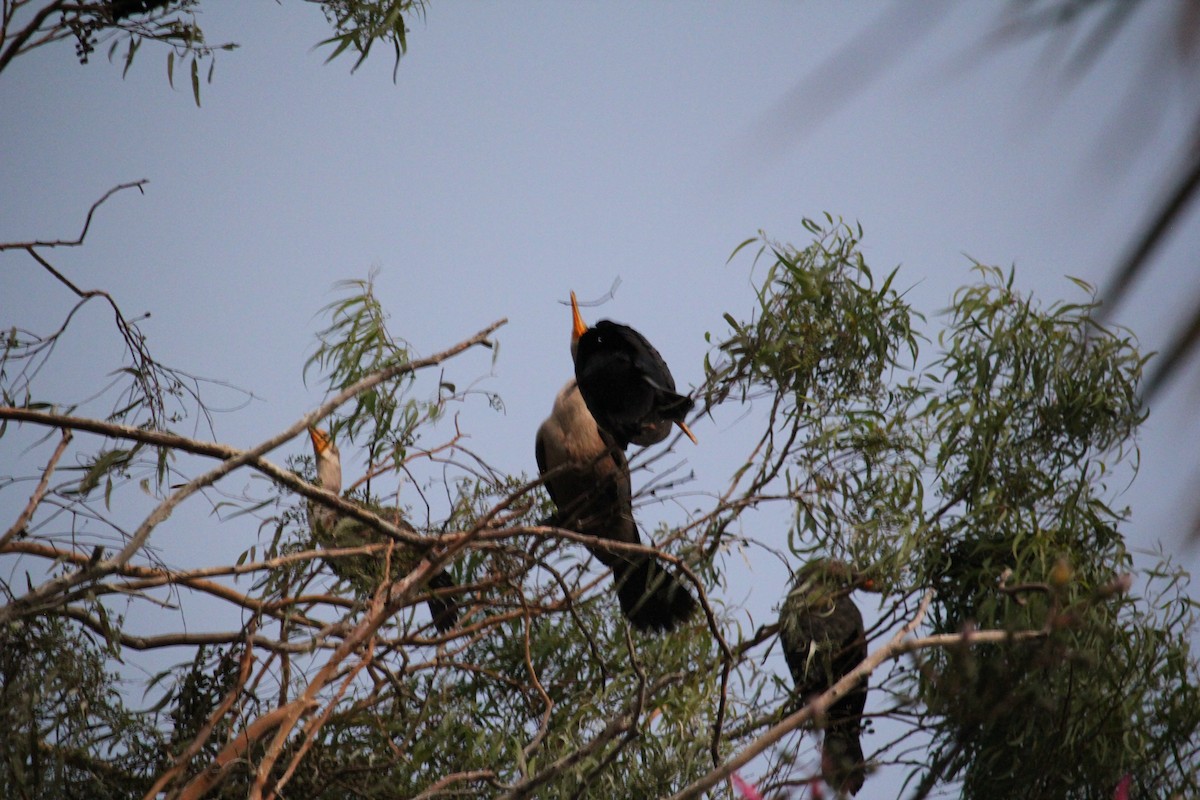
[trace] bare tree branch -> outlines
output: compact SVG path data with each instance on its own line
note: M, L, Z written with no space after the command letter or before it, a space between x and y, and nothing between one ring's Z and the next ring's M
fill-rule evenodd
M37 240L26 242L0 243L0 251L15 249L20 249L31 251L35 248L73 247L82 245L89 230L95 211L111 197L115 194L126 189L136 188L144 195L144 187L149 183L145 178L136 181L120 184L110 189L99 199L95 201L87 213L83 227L77 239ZM81 290L52 267L43 263L48 270L78 296L83 297L90 293ZM0 64L0 72L4 68Z
M37 485L26 506L3 536L0 536L0 551L15 537L22 533L32 518L43 499L48 488L50 479L59 460L73 437L69 430L64 429L59 443L50 458Z

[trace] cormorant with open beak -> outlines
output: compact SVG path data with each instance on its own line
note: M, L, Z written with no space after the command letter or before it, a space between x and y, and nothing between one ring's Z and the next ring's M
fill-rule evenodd
M383 534L373 531L369 525L351 517L341 515L335 509L309 500L308 519L316 541L324 547L352 547L385 540ZM327 432L314 427L309 429L314 451L318 482L321 487L335 494L340 494L342 487L342 472L339 450ZM329 559L330 564L337 575L363 591L373 591L383 577L383 559L371 557ZM458 608L453 598L430 596L427 603L437 630L444 633L453 628L458 619ZM414 531L398 510L371 506L372 511L395 526L410 531ZM446 571L442 569L429 580L429 589L443 589L454 587L454 582ZM393 565L393 575L398 570Z
M662 357L646 338L631 327L603 319L590 329L582 320L575 293L571 292L573 323L572 349L578 386L588 409L601 429L608 432L623 449L631 442L642 446L656 444L666 438L673 424L677 424L693 442L698 442L684 421L695 404L691 399L676 392L674 379Z
M824 692L861 663L868 656L862 613L848 595L856 588L869 588L871 584L855 575L845 563L826 559L818 559L807 564L797 572L791 589L781 608L779 623L784 654L798 693L804 699ZM838 792L856 794L864 783L866 771L861 743L862 716L867 694L867 687L864 681L853 687L841 698L830 706L821 724L825 731L822 749L822 777L829 786Z
M596 424L584 401L574 379L570 381L557 393L551 414L539 427L536 440L536 457L540 474L547 475L546 488L559 512L552 520L555 525L601 539L630 543L641 541L632 512L630 470L622 448ZM591 553L612 570L622 612L639 630L659 632L673 629L693 613L697 603L685 587L652 556L615 552L590 547Z

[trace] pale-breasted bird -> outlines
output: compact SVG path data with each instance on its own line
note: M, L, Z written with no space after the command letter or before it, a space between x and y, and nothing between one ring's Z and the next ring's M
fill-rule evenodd
M316 541L323 547L352 547L385 541L384 535L372 529L369 525L322 504L310 501L308 505L308 520ZM322 488L339 495L342 488L342 470L339 450L326 431L310 427L309 432L313 445L318 483ZM329 559L330 566L338 576L348 581L357 589L364 592L371 592L384 577L382 557L363 556L359 557ZM436 628L443 633L451 629L458 620L459 610L453 598L430 596L427 603ZM393 525L409 531L414 531L397 509L369 506L370 510ZM430 578L428 586L432 589L447 589L456 585L444 569ZM393 563L393 574L397 574L405 565L402 557L399 563ZM397 548L397 555L405 551Z
M638 544L641 540L632 512L630 473L625 455L612 436L600 429L585 404L574 379L570 381L558 392L550 415L539 427L536 439L536 457L540 474L547 476L545 485L558 511L552 521L557 526L601 539ZM612 569L622 611L634 626L645 631L664 631L674 629L694 612L697 603L685 587L651 556L607 551L599 547L589 549L603 563Z

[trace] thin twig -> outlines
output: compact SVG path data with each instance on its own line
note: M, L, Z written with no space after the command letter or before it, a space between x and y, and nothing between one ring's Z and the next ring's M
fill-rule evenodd
M113 195L125 189L136 188L144 195L144 186L149 182L145 178L137 181L120 184L108 190L100 199L93 203L86 216L85 222L77 239L37 240L28 242L0 243L0 251L15 249L29 250L42 247L50 248L82 245L87 234L94 214L98 207L108 200ZM82 297L86 294L52 268L49 268L52 273L78 295Z
M64 429L59 443L50 458L39 482L28 502L13 524L0 539L0 549L25 529L43 499L48 487L50 479L58 462L72 438L72 434L69 430Z

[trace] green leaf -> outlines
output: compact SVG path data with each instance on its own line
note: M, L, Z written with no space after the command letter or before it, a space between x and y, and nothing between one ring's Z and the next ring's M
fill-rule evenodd
M200 95L200 85L198 61L194 56L191 61L191 78L194 100L197 107L201 106Z

